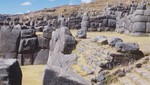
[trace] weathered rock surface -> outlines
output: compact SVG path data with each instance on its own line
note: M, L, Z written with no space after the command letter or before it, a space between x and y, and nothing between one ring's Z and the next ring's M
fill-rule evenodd
M38 45L38 41L36 37L32 37L34 38L21 39L19 49L19 53L24 54L29 53L27 54L31 53L34 53L36 50Z
M38 36L38 43L39 47L38 45L39 49L49 49L49 42L50 40L45 38L41 36Z
M103 36L97 36L91 39L92 42L96 42L102 45L104 45L108 44L108 40L107 37Z
M86 38L87 34L86 30L82 28L80 29L79 29L76 35L77 38Z
M68 28L64 27L61 27L61 28L57 30L52 33L52 38L50 44L50 48L53 48L50 51L46 69L45 69L43 81L43 85L89 85L89 82L77 74L73 72L72 73L71 67L76 61L77 60L77 56L71 54L72 50L76 47L76 41L72 35Z
M41 49L38 53L37 51L37 55L34 60L34 65L35 65L38 64L36 65L42 64L46 64L48 60L49 54L49 50L47 49Z
M117 24L116 31L120 33L123 33L135 36L149 36L149 30L148 32L149 28L149 24L148 26L149 20L149 16L150 18L149 14L149 10L147 6L146 5L147 2L146 2L142 0L141 3L139 3L137 7L136 8L136 9L133 13L128 15L124 17L119 19L118 21L117 19Z
M43 30L43 36L44 38L51 39L52 33L54 29L51 25L51 27L49 26L47 27Z
M116 50L120 52L135 52L139 51L139 45L136 43L131 43L121 42L117 42L115 46Z
M50 42L50 50L53 51L61 52L65 54L70 54L75 47L76 45L76 40L75 40L73 36L72 38L72 35L68 28L64 27L61 27L61 28L57 30L52 33L52 35L53 33L52 38Z
M125 47L123 46L124 49L126 48L126 51L121 51L117 52L116 48L115 50L115 45L117 45L117 43L125 43L127 42L122 42L124 41L120 38L111 38L103 36L97 36L91 39L92 40L88 39L84 40L80 40L77 45L77 47L75 51L78 55L79 56L76 64L75 65L74 69L78 74L82 75L93 83L100 85L110 85L108 84L107 83L107 79L111 79L111 78L108 73L108 76L107 74L110 70L113 71L110 69L118 68L119 66L123 67L127 65L129 65L144 57L144 53L139 50L139 46L135 44L135 48L134 49L134 44L131 43L131 48L130 45L128 49ZM97 44L97 40L100 38L107 38L111 40L112 46L108 45L110 44L105 45L101 45ZM124 76L124 71L122 71L118 73L118 76ZM106 70L106 74L100 74L104 72L105 72ZM95 78L95 74L99 74L99 76L96 76ZM76 68L80 68L81 69L76 69ZM133 44L133 48L132 46ZM84 62L81 62L82 61Z
M123 42L123 40L119 38L110 38L112 39L108 39L108 44L111 46L115 46L117 42Z
M21 38L29 38L36 37L35 32L35 30L33 29L29 29L25 27L22 27L21 34Z
M77 38L86 38L87 34L87 31L89 27L89 18L87 13L85 12L83 15L81 25L81 29L79 29L76 35Z
M43 85L89 85L89 82L85 81L87 80L82 79L82 77L72 72L73 73L69 73L64 70L63 69L56 66L51 66L53 67L50 67L45 70L45 74L44 78Z
M19 62L18 64L17 60L13 59L0 59L0 85L22 85L22 75L21 68L19 66Z
M0 53L1 56L0 57L3 58L16 58L17 56L19 46L20 38L20 30L19 29L15 29L15 26L14 28L10 26L2 26L0 30L0 44L1 42L0 47L0 51L1 55ZM17 27L20 28L20 26Z

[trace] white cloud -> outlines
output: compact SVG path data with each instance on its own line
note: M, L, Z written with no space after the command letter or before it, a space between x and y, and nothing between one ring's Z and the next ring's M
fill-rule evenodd
M69 5L75 5L76 4L76 0L69 0Z
M74 5L74 1L73 0L69 0L69 5Z
M18 14L24 14L21 12L17 12L19 13L15 13Z
M69 2L69 5L75 5L71 2Z
M31 11L29 10L26 12L29 13Z
M81 0L82 3L89 3L93 1L94 0Z
M28 6L33 4L30 2L24 2L20 4L23 6Z
M49 0L47 1L51 1L51 2L55 0Z

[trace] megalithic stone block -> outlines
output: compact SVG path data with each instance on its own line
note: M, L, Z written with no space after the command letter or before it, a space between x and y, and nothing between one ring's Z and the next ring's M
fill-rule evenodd
M17 60L15 59L0 59L0 85L22 85L22 72L19 66L19 64Z

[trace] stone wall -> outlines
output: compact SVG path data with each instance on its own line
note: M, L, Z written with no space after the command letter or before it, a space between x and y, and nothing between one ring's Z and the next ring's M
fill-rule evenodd
M150 26L148 25L150 24L149 21L150 16L149 13L150 15L150 10L146 9L148 10L141 10L137 9L132 15L128 15L128 16L117 21L118 23L116 30L117 32L122 33L123 33L135 36L149 36L150 31L149 30Z
M48 27L50 26L44 27L43 34L41 36L37 36L35 32L36 32L35 28L31 26L23 25L21 25L17 24L19 25L2 26L0 30L0 48L0 58L7 58L18 59L20 65L24 65L41 64L46 64L48 59L49 49L49 42L51 38L52 30L53 32L53 27Z

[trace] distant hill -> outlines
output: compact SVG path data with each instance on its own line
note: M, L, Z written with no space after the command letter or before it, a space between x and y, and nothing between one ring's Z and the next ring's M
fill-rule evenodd
M119 4L121 2L125 4L130 4L132 0L95 0L92 2L87 4L83 3L79 5L67 5L51 8L46 8L42 10L34 11L30 12L30 13L15 15L13 16L17 16L18 18L18 16L22 18L32 18L48 15L56 16L59 15L61 13L67 16L68 15L74 12L83 11L83 12L86 11L90 12L94 11L101 12L106 5L108 3L115 4ZM140 0L133 0L137 2L142 1ZM150 1L150 0L147 0L149 1Z

